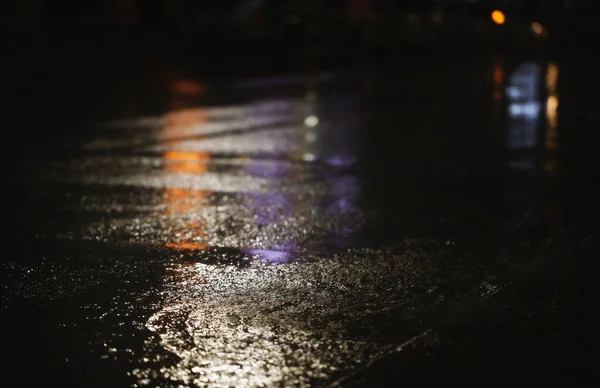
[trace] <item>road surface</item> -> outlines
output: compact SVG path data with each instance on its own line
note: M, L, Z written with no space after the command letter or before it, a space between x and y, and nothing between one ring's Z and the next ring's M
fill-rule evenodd
M503 386L557 381L580 387L598 380L593 358L596 341L595 305L599 207L597 78L591 64L567 58L545 59L464 55L459 59L422 57L398 60L390 65L218 77L181 66L119 76L80 71L77 76L15 81L14 103L3 128L7 138L2 179L5 237L0 273L3 380L30 387L55 383L60 386L371 386L379 384Z

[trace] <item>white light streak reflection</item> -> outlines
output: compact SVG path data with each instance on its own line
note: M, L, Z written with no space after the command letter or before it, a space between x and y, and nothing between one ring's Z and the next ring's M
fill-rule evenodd
M518 66L509 77L507 87L508 119L508 147L512 150L524 150L536 148L538 141L539 123L541 106L539 99L539 86L540 72L539 65L533 62L525 62ZM534 167L528 163L526 169Z

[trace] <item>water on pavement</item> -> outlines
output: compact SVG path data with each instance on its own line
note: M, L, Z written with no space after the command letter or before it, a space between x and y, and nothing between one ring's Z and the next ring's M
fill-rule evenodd
M559 150L574 137L562 134L562 77L575 77L573 69L553 61L512 61L505 58L475 58L461 63L405 63L398 67L283 76L206 80L180 70L103 85L90 101L76 130L51 138L22 157L20 174L4 177L16 205L7 214L16 246L1 263L3 324L12 352L7 364L18 374L24 364L40 371L38 376L14 376L25 381L71 381L73 386L254 386L335 384L442 326L452 324L523 275L537 272L547 258L565 250L593 229L578 217L584 206L590 207L596 189L572 171L583 162L575 157L571 168ZM579 206L565 201L575 186L589 189ZM565 115L574 128L574 100L566 100Z

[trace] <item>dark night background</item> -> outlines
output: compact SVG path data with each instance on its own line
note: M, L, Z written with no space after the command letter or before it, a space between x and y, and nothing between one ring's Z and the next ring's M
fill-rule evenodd
M599 344L597 319L600 175L597 154L600 141L599 2L590 0L428 0L228 0L5 0L0 3L0 46L3 50L1 167L3 244L0 262L0 386L138 387L143 386L517 386L551 384L596 387L599 377L594 356Z

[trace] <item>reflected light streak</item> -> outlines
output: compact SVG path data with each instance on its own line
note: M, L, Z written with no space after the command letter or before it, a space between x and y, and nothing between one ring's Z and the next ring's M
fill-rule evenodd
M194 209L196 203L200 203L203 199L210 195L210 192L205 190L201 191L197 191L179 188L167 188L164 197L167 201L166 215L171 216L188 216Z
M554 95L549 95L547 101L547 116L550 128L555 128L557 125L557 120L558 116L557 111L559 103L558 101L558 97Z
M206 153L180 152L178 151L168 151L163 153L163 157L166 161L165 166L165 170L169 172L177 173L200 174L204 173L208 171L208 163L210 159L210 155Z
M549 150L556 150L558 147L558 113L559 101L557 93L556 94L559 73L558 66L553 63L548 65L546 77L546 83L548 94L546 105L547 127L546 145ZM548 166L546 170L551 171L554 170L553 166Z
M493 75L494 86L497 87L502 87L502 86L504 79L504 73L503 68L501 64L496 64L494 68Z
M171 83L170 88L172 92L182 95L187 96L196 96L201 94L205 92L205 87L201 84L197 82L189 80L178 80Z
M178 152L180 151L168 151L163 154L163 158L170 160L175 160L198 161L206 161L210 160L210 156L208 154L204 153Z
M532 119L538 117L539 112L540 108L539 103L533 101L523 103L516 103L510 104L509 109L509 113L511 117L517 117L521 116Z
M503 96L502 90L504 82L504 71L502 63L495 63L493 70L493 86L494 88L492 92L492 96L493 100L498 101L502 100Z
M253 176L269 178L284 178L289 176L290 172L290 163L286 161L279 161L275 162L271 161L265 161L252 159L244 166L244 171Z
M169 125L168 121L178 121L183 119L183 117L192 118L196 114L195 123L193 118L191 125L213 120L233 120L238 119L242 120L250 118L260 118L272 116L280 117L283 116L288 116L298 109L304 109L306 103L295 99L272 99L268 100L261 100L251 104L239 105L217 106L197 108L175 109L164 115L159 116L137 117L134 119L125 119L107 123L108 127L119 127L124 128L136 127L136 128L162 126Z
M165 246L168 248L179 250L188 251L192 251L201 250L201 251L209 249L209 247L207 244L197 243L167 243Z
M205 204L205 198L210 195L210 191L200 191L183 188L167 187L164 193L164 197L166 205L165 215L170 219L174 227L170 241L164 245L168 248L189 251L209 249L208 245L202 242L206 237L202 230L203 226L200 221L197 211ZM164 167L165 174L189 174L200 175L208 171L210 157L209 153L195 152L184 152L168 150L163 153ZM206 121L208 116L204 108L175 111L167 113L165 117L165 125L162 129L163 138L167 139L175 132L179 131L181 127L195 125ZM165 147L172 147L181 142L165 143Z
M325 159L325 163L330 166L337 167L346 167L352 165L356 163L356 158L352 156L348 155L333 155L326 158Z
M548 92L552 94L557 92L556 91L559 72L558 67L556 64L552 63L548 65L548 67L546 77L546 85L548 89Z
M521 92L519 88L517 87L507 87L506 90L509 97L513 99L519 98L521 96Z
M191 109L186 109L169 112L165 116L165 125L162 132L165 133L170 134L177 129L184 127L188 127L204 123L209 121L209 114L205 109L199 108L189 108Z
M243 252L247 254L260 260L272 263L285 263L289 262L290 258L290 253L282 251L267 250L249 249L244 249Z
M166 206L165 215L174 220L173 223L174 227L170 241L164 245L168 248L182 250L205 250L210 247L201 241L206 239L206 234L202 231L203 226L195 212L202 206L204 199L211 193L208 191L195 191L186 189L166 188L164 195Z
M507 92L506 96L508 104L508 147L512 150L532 150L538 145L538 123L540 118L541 104L538 93L540 76L539 65L534 62L524 62L517 67L509 76L506 88ZM531 169L534 164L528 160L522 168ZM515 166L522 162L518 161L511 161ZM519 159L515 154L515 158Z

